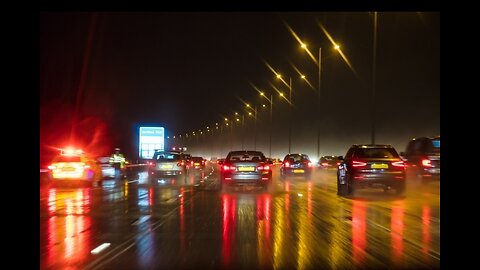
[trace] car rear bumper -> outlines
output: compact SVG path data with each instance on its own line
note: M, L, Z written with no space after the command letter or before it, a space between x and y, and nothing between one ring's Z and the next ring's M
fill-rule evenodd
M284 169L283 172L284 175L290 175L288 176L297 175L299 176L304 175L308 175L312 173L311 169L299 168L295 168L293 169Z
M356 174L352 175L351 178L352 184L359 188L373 187L396 186L405 185L405 181L406 177L404 172L392 172L391 173L373 174L364 173Z
M166 171L149 171L148 175L150 176L148 177L160 177L175 176L184 175L185 173L185 172L178 170L168 170Z

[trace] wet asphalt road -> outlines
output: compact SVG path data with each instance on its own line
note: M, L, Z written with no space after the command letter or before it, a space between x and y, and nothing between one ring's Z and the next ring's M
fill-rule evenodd
M274 181L267 191L250 187L221 190L217 189L218 174L216 168L208 166L204 173L189 177L186 184L173 181L153 183L146 182L145 173L141 173L138 180L105 180L101 186L85 187L74 185L53 185L42 183L40 193L40 269L49 269L289 269L434 269L440 267L440 181L422 183L415 179L408 179L406 193L402 196L396 196L392 190L386 193L382 189L360 190L352 197L341 197L336 194L336 171L318 171L309 179L295 178L279 181L278 165L274 170ZM107 247L97 253L101 247Z

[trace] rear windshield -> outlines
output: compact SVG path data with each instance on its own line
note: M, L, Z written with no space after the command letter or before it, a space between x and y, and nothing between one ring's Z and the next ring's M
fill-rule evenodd
M354 156L356 157L363 158L398 158L399 156L395 149L391 148L360 148L358 149L357 149Z
M191 160L195 162L200 162L204 159L201 157L192 157Z
M309 156L303 155L288 155L285 157L285 161L294 162L299 162L310 161L308 157Z
M182 158L181 157L179 154L162 152L159 152L155 153L152 159L154 160L163 161L178 161Z
M328 161L337 160L339 159L338 156L325 156L323 157L322 158L322 159Z
M227 161L231 161L233 162L238 161L242 161L249 162L247 161L260 162L265 162L266 160L265 156L261 152L249 151L247 152L233 152L229 153L226 159Z
M53 162L81 162L81 157L79 156L57 156L54 160Z

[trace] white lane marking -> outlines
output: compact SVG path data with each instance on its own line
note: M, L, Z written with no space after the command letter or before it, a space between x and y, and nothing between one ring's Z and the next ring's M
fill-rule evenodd
M102 244L91 251L92 254L97 254L101 252L107 248L112 244L109 243L104 243Z
M137 220L133 223L132 222L132 226L135 225L137 225L144 222L150 218L152 216L150 215L146 216L143 216Z

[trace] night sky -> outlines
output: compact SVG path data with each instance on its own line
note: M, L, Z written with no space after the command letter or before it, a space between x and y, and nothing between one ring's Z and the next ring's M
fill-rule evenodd
M266 103L253 88L251 83L270 94L274 86L288 94L288 87L280 83L266 63L286 78L291 77L293 94L292 123L292 152L304 152L316 158L317 120L321 123L321 154L344 154L352 143L370 143L371 132L373 49L373 13L366 12L318 13L233 13L197 13L193 12L177 13L67 13L40 13L40 140L41 158L51 149L74 143L97 155L110 153L113 147L120 146L131 159L136 159L138 127L142 125L164 126L168 136L189 133L214 126L216 122L223 123L223 117L231 117L235 111L244 112L241 99L259 107ZM398 151L404 151L407 142L411 137L440 135L440 13L408 12L378 12L375 107L376 142L394 145ZM289 106L275 94L273 102L273 117L272 156L283 158L288 149ZM290 27L309 47L314 57L318 60L318 48L322 47L321 114L317 114L318 67L301 47L285 25ZM268 110L258 110L257 148L268 154ZM322 30L321 24L341 48L352 68L344 61ZM244 120L249 134L245 142L247 147L252 148L253 119ZM305 74L312 87L300 79L293 66ZM217 155L213 145L204 155ZM237 140L236 148L242 147Z

